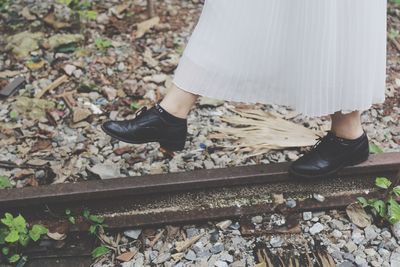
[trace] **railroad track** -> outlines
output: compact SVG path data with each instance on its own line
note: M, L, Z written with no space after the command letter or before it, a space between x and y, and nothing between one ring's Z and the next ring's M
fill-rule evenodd
M371 155L368 161L358 165L344 168L336 177L317 181L300 181L292 178L288 173L289 162L264 165L242 166L227 168L197 170L193 171L91 181L69 184L58 184L45 186L3 190L0 196L0 210L24 214L28 221L39 222L53 229L67 223L64 213L67 208L80 215L83 209L88 209L94 214L103 216L110 230L137 227L145 227L169 224L196 223L213 220L221 220L227 218L239 218L258 214L278 212L285 213L300 213L304 211L313 211L335 209L340 209L355 201L358 196L377 195L374 185L375 176L384 176L394 181L400 168L400 152ZM85 222L80 222L70 227L68 231L84 242L70 251L65 250L63 255L57 252L35 250L31 252L31 263L27 266L47 266L44 262L50 258L59 260L57 266L81 266L79 265L62 265L61 260L75 260L79 257L88 254L88 238L84 233L89 227ZM296 207L289 209L284 204L276 203L277 195L297 199ZM325 200L320 202L309 196L314 193L324 196Z

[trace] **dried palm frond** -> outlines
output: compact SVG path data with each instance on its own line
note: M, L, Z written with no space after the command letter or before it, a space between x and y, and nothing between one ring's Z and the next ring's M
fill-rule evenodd
M273 149L279 149L301 147L310 146L315 144L317 137L323 135L323 131L316 131L282 118L275 114L256 109L244 108L227 108L238 115L230 116L222 116L220 120L233 126L231 127L216 127L212 130L216 131L210 134L208 138L221 139L227 139L234 140L234 144L230 146L223 146L227 148L232 148L237 152L251 152L247 157L265 153Z

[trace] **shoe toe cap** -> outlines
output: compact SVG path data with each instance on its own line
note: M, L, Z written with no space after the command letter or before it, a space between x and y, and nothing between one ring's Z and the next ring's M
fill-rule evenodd
M290 167L290 171L293 173L303 175L314 175L320 172L321 171L319 166L312 164L308 163L308 164L301 162L294 162Z
M114 121L108 121L104 123L103 122L102 127L103 131L107 133L107 134L118 135L121 129L118 123Z

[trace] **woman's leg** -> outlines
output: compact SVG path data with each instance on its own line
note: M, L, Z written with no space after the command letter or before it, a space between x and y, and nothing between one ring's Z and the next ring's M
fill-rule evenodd
M363 130L361 122L361 116L359 111L355 111L350 113L344 114L340 112L336 112L331 115L332 124L331 126L331 130L336 136L347 139L355 139L359 137L363 134Z
M183 90L179 88L174 84L172 84L167 93L163 99L159 104L163 108L169 113L177 117L185 119L199 96Z

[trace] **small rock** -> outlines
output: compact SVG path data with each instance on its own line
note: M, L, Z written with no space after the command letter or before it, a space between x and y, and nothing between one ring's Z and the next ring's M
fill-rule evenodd
M342 263L337 266L339 267L355 267L355 266L352 262L348 261L346 261L342 262Z
M313 198L320 202L322 202L326 199L325 198L324 196L320 194L314 193L313 196Z
M338 239L343 236L342 232L338 231L340 230L335 229L332 233L332 236L336 238L337 239Z
M195 228L189 228L185 230L187 231L186 232L187 238L189 238L189 239L199 234L199 230Z
M125 64L122 62L120 62L117 67L117 70L121 72L125 70Z
M133 230L128 230L124 231L124 235L130 238L134 239L138 239L138 238L140 235L142 231L141 229L135 229Z
M211 247L210 252L214 254L217 254L223 251L224 249L224 245L221 243L219 242L215 244Z
M227 252L223 252L220 258L221 261L226 261L224 262L232 263L234 259L232 255Z
M190 250L186 253L185 258L186 259L190 261L193 261L197 258L195 252L192 250Z
M400 241L400 221L398 222L397 222L391 226L392 232L394 236L395 236L398 241Z
M256 216L251 218L252 223L257 224L261 224L263 220L263 217L261 216Z
M219 260L215 262L214 266L219 267L228 267L229 265L224 261Z
M73 118L73 122L76 123L84 120L90 116L92 114L90 110L81 108L76 108L75 110L74 108Z
M226 220L221 222L220 222L217 224L216 225L217 227L223 231L224 231L229 227L232 225L232 221L230 220Z
M171 258L171 254L169 253L165 253L158 255L153 262L153 263L157 264L161 264L167 261Z
M303 212L303 219L306 221L311 220L313 215L312 216L312 212Z
M396 251L392 252L392 253L390 257L390 266L392 267L396 267L400 266L400 253Z
M280 247L281 247L284 241L280 236L274 236L270 239L269 243L270 241L271 246L275 248Z
M359 256L356 256L355 258L355 262L357 265L358 266L368 266L366 259L363 258Z
M374 229L372 225L367 226L364 230L365 236L365 237L367 240L371 240L375 239L378 235Z
M310 234L314 235L321 232L324 228L324 227L321 223L317 223L313 225L309 230Z
M377 251L376 253L375 249L371 248L368 248L364 250L365 254L370 255L368 256L372 256L376 255Z
M104 164L100 163L88 168L89 171L100 176L101 179L120 178L121 177L120 168L118 165Z
M296 207L296 201L294 199L288 198L286 201L286 206L290 208L292 208Z
M76 66L68 64L66 65L65 65L63 69L64 69L65 73L70 76L71 76L76 69Z
M353 232L352 237L353 242L356 244L361 244L364 240L365 239L363 235L359 232Z

